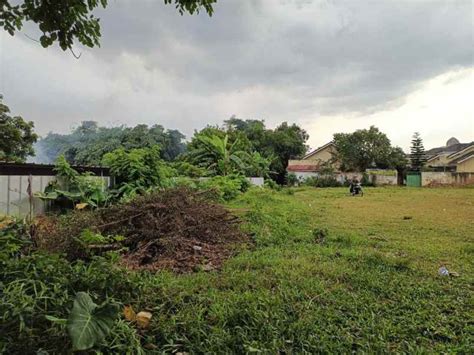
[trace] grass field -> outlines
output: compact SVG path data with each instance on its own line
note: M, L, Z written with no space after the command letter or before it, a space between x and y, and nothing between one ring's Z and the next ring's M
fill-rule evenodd
M474 189L442 188L438 189L368 188L364 197L352 197L342 188L299 188L280 191L253 189L227 205L244 220L243 228L255 239L253 243L225 262L223 269L209 272L203 271L185 274L136 272L124 270L112 256L70 262L62 256L36 252L17 258L7 257L9 250L16 251L12 237L4 233L0 263L0 353L70 353L71 344L65 325L77 292L88 292L98 303L113 298L120 306L131 305L135 311L146 310L153 314L149 328L143 330L120 316L107 338L94 346L98 353L140 354L149 353L229 354L234 353L290 354L311 353L472 353L474 346L473 298L474 246ZM458 273L458 277L438 276L438 268L442 265Z
M254 190L244 195L229 206L247 220L246 228L255 235L255 245L229 260L222 271L178 276L163 272L151 278L139 303L157 315L148 334L149 340L161 351L181 351L193 353L237 353L368 352L448 352L471 353L474 346L473 325L474 189L427 189L381 188L367 189L365 197L348 197L345 189L319 189L303 188L279 192ZM441 264L459 273L460 277L440 277L437 272Z

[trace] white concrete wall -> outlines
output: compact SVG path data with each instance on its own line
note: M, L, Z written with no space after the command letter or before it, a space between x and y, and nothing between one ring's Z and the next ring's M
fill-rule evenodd
M246 179L248 179L252 185L261 187L264 186L264 178L262 177L250 177Z
M398 183L398 179L397 175L392 175L374 174L370 174L369 172L369 178L376 186L387 185L397 185Z
M302 181L309 177L315 177L319 176L319 174L315 172L289 172L295 174L297 178L301 181Z
M252 185L257 186L264 186L264 178L262 177L248 177L246 178ZM205 181L211 179L211 177L199 177L198 180L201 181Z
M421 172L421 182L422 186L450 185L474 185L474 173L452 172Z
M397 174L390 170L385 175L383 170L378 170L375 172L367 172L370 181L375 182L376 185L397 185ZM333 175L341 184L348 180L357 179L361 181L363 177L363 173L353 172L340 172ZM317 172L289 172L296 175L300 181L304 181L307 177L318 177L320 174Z

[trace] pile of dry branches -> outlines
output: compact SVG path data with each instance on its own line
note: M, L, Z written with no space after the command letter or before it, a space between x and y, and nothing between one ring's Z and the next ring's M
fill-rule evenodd
M140 197L130 202L95 211L77 211L70 214L65 220L54 222L59 226L54 234L49 227L48 233L62 236L54 244L75 254L79 250L63 239L66 235L69 241L86 229L105 236L119 235L125 238L121 241L105 245L89 246L100 250L119 250L125 247L127 251L123 255L122 262L130 268L160 269L165 268L178 272L184 272L202 268L209 270L217 268L235 251L235 247L247 241L247 236L240 231L239 219L222 206L213 202L207 191L195 191L181 188L168 190ZM73 257L82 257L82 255L73 255Z

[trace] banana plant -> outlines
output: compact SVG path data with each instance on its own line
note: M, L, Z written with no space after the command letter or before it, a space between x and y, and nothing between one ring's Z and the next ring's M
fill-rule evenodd
M246 170L245 157L246 153L238 149L239 140L237 138L233 143L229 143L229 138L227 134L222 138L218 136L214 135L212 136L199 136L197 138L201 144L201 148L191 153L190 158L200 166L205 166L215 174L224 176L236 172L242 172Z

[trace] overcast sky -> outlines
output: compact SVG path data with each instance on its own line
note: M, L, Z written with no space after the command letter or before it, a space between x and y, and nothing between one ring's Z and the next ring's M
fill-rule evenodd
M101 17L102 35L100 48L87 49L77 46L74 51L83 55L78 59L56 47L45 49L25 36L40 37L30 26L13 37L0 30L0 91L13 113L34 121L38 132L43 135L50 131L67 132L83 120L95 120L104 125L160 124L167 128L179 129L188 136L208 124L219 124L232 115L247 119L264 119L271 128L283 121L296 122L309 132L311 148L328 142L334 132L348 132L374 124L387 134L393 143L407 149L413 132L420 131L427 148L442 145L453 135L463 142L474 141L474 118L473 5L471 1L374 0L370 1L248 0L218 0L214 15L180 16L172 6L164 6L162 0L111 0L108 8L96 13Z

